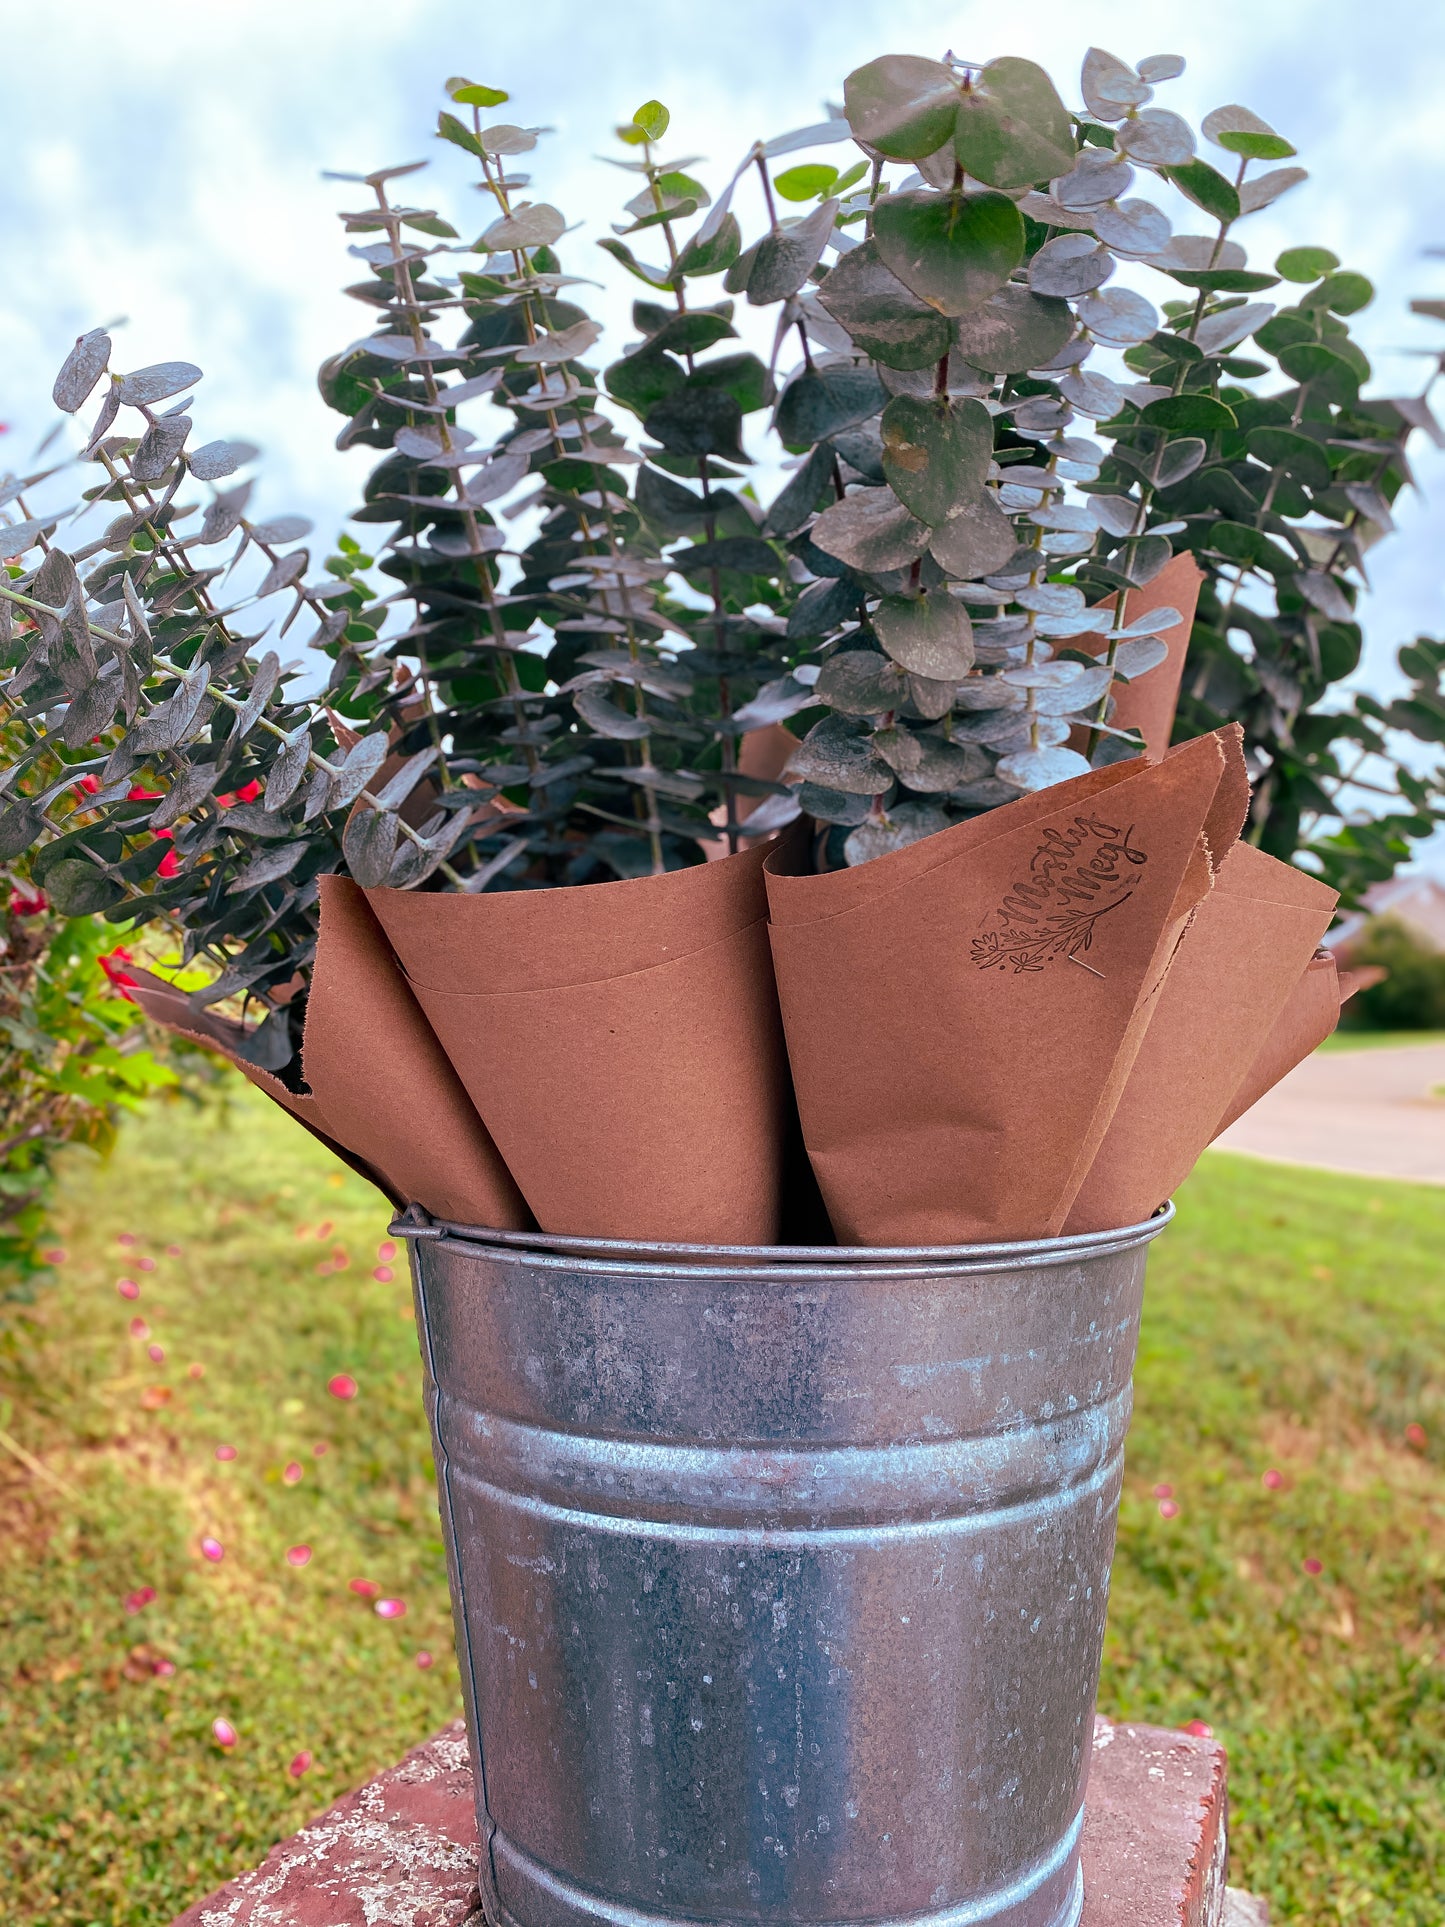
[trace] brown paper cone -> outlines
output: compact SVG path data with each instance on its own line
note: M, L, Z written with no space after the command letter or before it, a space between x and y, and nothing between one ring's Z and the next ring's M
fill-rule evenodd
M1322 949L1312 958L1290 994L1216 1128L1216 1138L1335 1031L1338 1021L1341 1002L1339 979L1334 955Z
M1288 1001L1333 914L1338 894L1313 878L1240 842L1224 858L1211 892L1198 906L1168 972L1123 1094L1064 1228L1071 1233L1109 1229L1141 1221L1169 1198L1220 1128L1219 1121Z
M129 964L126 974L136 1002L151 1020L223 1056L253 1084L352 1169L377 1188L398 1208L407 1202L384 1175L340 1142L330 1131L315 1097L290 1091L273 1075L248 1063L237 1054L236 1043L243 1027L210 1013L193 1011L185 994L152 973Z
M359 887L348 878L327 875L320 880L320 929L302 1046L302 1071L331 1133L382 1172L395 1192L439 1218L512 1230L530 1228L532 1216L404 978L384 934Z
M767 867L775 970L805 1140L837 1235L844 1244L933 1244L1052 1235L1060 1230L1123 1088L1186 915L1210 881L1199 843L1230 758L1239 758L1238 731L1198 739L1154 766L1137 759L1030 796L852 870L815 877L788 874L788 854L780 851Z
M762 868L768 845L730 858L651 878L579 887L466 896L374 890L367 894L435 1031L543 1230L576 1235L685 1242L772 1243L778 1236L784 1145L791 1107L768 945Z
M1174 557L1147 586L1129 591L1125 615L1130 622L1159 608L1174 607L1180 611L1181 621L1158 637L1170 651L1164 661L1133 682L1116 682L1113 692L1116 705L1110 724L1118 729L1138 729L1144 738L1145 753L1152 761L1161 758L1169 747L1199 591L1204 578L1192 555L1184 551ZM1092 635L1079 638L1076 646L1101 657L1107 652L1108 637ZM1102 606L1112 610L1118 598L1110 597Z

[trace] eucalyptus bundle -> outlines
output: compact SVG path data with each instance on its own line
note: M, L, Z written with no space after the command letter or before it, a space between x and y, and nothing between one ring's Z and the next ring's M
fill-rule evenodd
M581 301L598 261L524 172L542 131L501 118L502 90L453 79L437 134L469 157L489 213L475 236L411 198L414 167L352 177L343 221L372 327L322 367L321 395L345 417L338 444L379 451L349 534L315 567L298 518L251 519L245 442L192 443L189 363L118 373L103 329L79 340L56 381L55 402L72 416L100 397L83 444L95 481L50 512L68 466L9 482L0 619L6 717L26 746L0 779L0 855L66 912L172 925L215 977L192 1003L260 1011L235 1048L295 1083L324 875L349 876L364 888L483 894L663 876L804 818L813 867L855 866L1144 747L1134 692L1179 674L1198 567L1203 576L1180 713L1187 735L1238 715L1256 788L1250 835L1284 857L1372 781L1390 796L1389 849L1431 829L1442 791L1394 753L1396 731L1445 738L1438 647L1417 645L1407 701L1317 707L1360 657L1354 609L1370 544L1389 528L1413 429L1439 434L1423 397L1362 401L1369 366L1348 330L1372 289L1319 247L1291 247L1265 272L1248 266L1238 224L1304 179L1289 142L1241 106L1218 108L1197 133L1153 96L1183 65L1164 55L1132 65L1093 49L1073 108L1033 62L883 57L848 77L841 113L751 148L714 193L669 142L668 110L650 101L618 130L630 194L604 250L638 285L632 341L611 353ZM1366 831L1344 830L1323 854L1339 871L1381 860ZM323 677L281 657L288 632L319 653Z

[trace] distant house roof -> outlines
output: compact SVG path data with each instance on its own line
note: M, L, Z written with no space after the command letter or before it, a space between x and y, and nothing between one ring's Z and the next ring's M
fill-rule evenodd
M1368 918L1388 916L1404 925L1421 942L1445 953L1445 883L1429 874L1405 874L1371 887L1364 896L1365 913L1350 913L1330 932L1326 940L1330 948L1340 948L1357 936Z

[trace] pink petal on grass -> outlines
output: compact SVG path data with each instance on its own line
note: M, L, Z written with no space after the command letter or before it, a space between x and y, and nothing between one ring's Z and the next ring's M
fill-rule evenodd
M157 1595L153 1587L147 1585L136 1589L126 1596L123 1607L127 1614L135 1614L154 1601Z
M320 1241L330 1236L334 1227L332 1221L325 1221L317 1227L314 1235Z
M430 1669L434 1663L433 1655L425 1649L420 1649L415 1656L415 1663L418 1668L425 1671Z
M349 1583L349 1589L355 1594L366 1599L376 1598L380 1591L380 1587L376 1582L363 1578L354 1578Z
M182 1247L176 1244L168 1244L165 1248L165 1254L169 1257L178 1257L182 1255Z
M394 1273L390 1266L378 1265L373 1270L372 1275L375 1280L381 1282L393 1282Z
M1154 1486L1152 1490L1154 1498L1166 1500L1173 1497L1173 1488L1171 1484L1161 1483Z
M237 1745L237 1734L232 1724L223 1717L218 1717L211 1722L211 1731L216 1744L226 1751Z
M290 1762L287 1770L290 1776L296 1779L300 1778L309 1771L313 1763L313 1754L308 1750L303 1749L296 1754Z
M329 1443L323 1440L314 1444L312 1448L313 1456L318 1458L325 1455L329 1449Z
M153 1342L147 1346L147 1355L151 1362L158 1364L165 1361L165 1353L163 1347L157 1343Z
M116 1284L116 1291L123 1299L135 1301L140 1296L140 1288L136 1281L128 1277L121 1277Z
M187 1376L195 1381L203 1378L205 1373L205 1366L198 1362L193 1362L187 1366Z
M394 1242L384 1241L379 1246L377 1252L378 1262L385 1264L389 1263L396 1257L397 1248Z
M1193 1719L1184 1726L1183 1731L1192 1736L1198 1738L1208 1739L1213 1738L1213 1727L1204 1721L1199 1719Z
M237 1456L237 1449L232 1445L223 1443L216 1446L214 1456L219 1461L226 1462L233 1461Z
M1285 1482L1282 1473L1273 1467L1265 1471L1262 1476L1262 1484L1268 1490L1273 1491L1281 1489Z
M58 1247L53 1247L44 1250L41 1255L48 1265L60 1265L66 1261L68 1254L64 1248Z
M1180 1509L1179 1504L1171 1499L1162 1499L1158 1505L1159 1516L1167 1520L1178 1516Z
M407 1609L405 1603L401 1600L393 1598L381 1598L376 1601L374 1608L375 1613L379 1616L386 1619L393 1619L405 1616Z
M143 1257L138 1260L138 1268L143 1272L151 1272L155 1270L156 1266L156 1262L153 1258L147 1257Z
M310 1562L312 1555L312 1550L309 1545L301 1544L288 1548L285 1555L288 1564L297 1568L303 1567Z
M129 1334L132 1339L141 1340L149 1338L151 1329L148 1324L143 1318L135 1317L129 1323Z
M295 1461L287 1462L282 1474L283 1480L287 1485L294 1485L300 1482L303 1476L303 1469L299 1463Z
M159 1658L153 1661L153 1672L156 1677L167 1678L174 1676L177 1669L174 1662L165 1658Z
M328 1382L327 1391L338 1400L348 1401L356 1397L359 1389L356 1380L348 1374L339 1373L332 1376Z
M138 1241L136 1235L128 1232L123 1232L117 1235L117 1242L124 1247L133 1247Z
M220 1542L213 1537L208 1535L201 1538L200 1545L201 1554L210 1562L220 1562L224 1557L224 1548Z
M1306 1557L1302 1563L1304 1572L1313 1578L1319 1576L1323 1570L1322 1562L1316 1557Z
M1424 1427L1417 1422L1409 1422L1404 1429L1404 1437L1407 1444L1416 1450L1423 1451L1427 1445L1427 1435Z

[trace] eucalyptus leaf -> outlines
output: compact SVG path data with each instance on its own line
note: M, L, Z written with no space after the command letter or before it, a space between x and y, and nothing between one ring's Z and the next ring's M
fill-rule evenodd
M979 745L954 742L936 734L921 734L915 738L920 752L916 763L902 774L902 781L908 789L923 793L936 793L954 790L989 773L990 765L987 755Z
M1096 47L1089 47L1082 66L1081 87L1085 103L1092 115L1105 122L1123 120L1129 109L1146 103L1152 97L1152 88L1134 70L1116 56Z
M1045 366L1075 334L1075 318L1065 301L1046 297L1011 283L999 289L986 303L955 322L953 344L958 355L973 367L995 374L1017 373Z
M305 844L299 840L258 853L246 863L229 886L226 895L231 896L241 895L280 881L294 869L305 853Z
M884 195L875 205L873 238L882 262L920 299L943 315L959 316L979 307L1006 281L1023 260L1025 237L1022 219L1012 201L994 191L937 193L913 191Z
M131 460L131 473L138 482L159 482L185 445L185 438L191 434L191 416L187 414L165 414L157 421L149 425Z
M1036 295L1075 298L1101 286L1114 272L1114 258L1108 250L1087 233L1067 233L1051 239L1033 256L1028 268L1029 285Z
M482 244L492 251L521 250L550 246L561 238L566 228L565 218L556 208L544 203L534 204L524 203L492 224L482 235Z
M850 73L845 82L845 115L856 140L894 160L915 161L935 152L952 138L960 101L960 89L951 71L941 63L913 56L897 55L880 58Z
M1125 680L1133 680L1159 666L1167 660L1169 653L1168 644L1153 638L1124 641L1117 648L1114 660L1114 673Z
M842 716L828 716L814 726L790 756L786 773L848 795L871 796L885 793L893 785L893 772L872 747L871 732L865 722ZM801 800L805 809L810 807L805 798Z
M735 396L722 389L706 386L678 389L651 408L644 421L645 431L672 453L686 456L715 455L729 461L746 462L748 458L740 443L742 409Z
M342 850L352 877L363 888L375 888L386 884L393 863L400 834L400 817L391 809L359 808L349 819L343 831Z
M868 239L842 257L823 280L817 297L825 309L844 327L860 351L893 368L912 369L934 365L949 347L950 333L947 321L903 284L883 262L874 243Z
M174 694L154 709L128 733L127 747L137 759L160 751L173 749L186 740L195 725L208 689L211 671L209 664L202 662L184 677Z
M837 364L801 371L784 390L777 407L775 425L785 447L795 450L812 449L815 444L876 415L888 399L875 370L865 366Z
M977 401L923 400L908 396L894 396L883 411L881 428L884 471L896 497L920 520L937 529L957 508L979 499L993 453L993 425L987 410Z
M1012 525L990 494L985 491L974 501L957 506L929 537L930 554L952 576L961 580L986 576L1003 567L1014 553L1017 545Z
M271 768L264 795L264 807L269 812L280 811L295 793L304 778L312 748L309 724L302 721L287 735Z
M968 175L998 189L1019 189L1066 172L1074 159L1075 143L1070 116L1046 72L1030 60L1006 57L987 62L959 100L954 140L955 154Z
M45 876L46 891L56 910L66 917L90 916L104 911L124 900L126 892L123 884L86 859L68 857L50 867Z
M901 705L908 691L906 672L887 657L871 650L845 649L829 658L823 665L815 685L816 698L842 714L858 716L880 715Z
M1124 121L1116 135L1116 147L1133 159L1150 166L1180 165L1192 158L1195 152L1194 135L1187 122L1180 116L1168 110L1146 107L1135 118Z
M203 378L199 367L182 360L152 365L121 377L116 388L117 397L121 405L135 407L149 406L189 389Z
M889 488L869 488L853 491L824 511L811 530L811 540L817 548L870 575L907 566L921 555L930 538L927 526L914 518Z
M747 299L751 305L767 305L792 295L804 286L820 259L838 211L838 202L828 199L807 218L791 226L781 227L764 236L757 249L747 278Z
M84 404L107 367L112 347L111 338L104 329L96 329L79 336L57 375L52 392L54 403L65 412L73 415Z
M908 672L936 681L963 679L974 662L971 624L964 604L940 588L915 596L885 596L873 613L872 623L875 634L890 658Z
M1088 773L1089 765L1086 759L1076 751L1061 746L1048 748L1022 748L1002 756L996 766L996 777L1023 792L1037 791Z
M870 816L850 833L844 843L845 862L850 866L856 866L903 848L948 826L948 817L938 807L904 801L893 805L889 811L880 816Z

